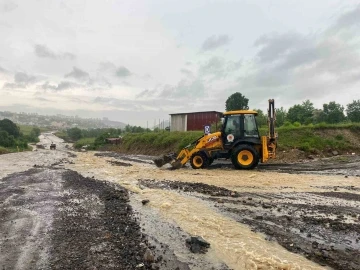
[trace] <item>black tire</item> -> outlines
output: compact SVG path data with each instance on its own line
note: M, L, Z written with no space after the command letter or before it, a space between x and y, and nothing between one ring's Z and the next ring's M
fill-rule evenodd
M199 152L192 155L190 161L191 167L194 169L198 169L205 168L209 166L209 160L205 153L201 152Z
M214 159L215 158L209 158L208 166L209 164L209 166L213 163Z
M259 161L259 155L258 153L253 146L249 145L240 145L234 149L231 156L231 160L236 169L245 169L247 170L255 168L258 165Z

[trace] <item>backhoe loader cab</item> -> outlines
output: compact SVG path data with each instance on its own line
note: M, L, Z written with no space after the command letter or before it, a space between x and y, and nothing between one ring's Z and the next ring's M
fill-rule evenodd
M223 158L232 160L231 161L236 169L252 169L256 167L260 161L265 162L270 158L275 158L277 142L277 135L275 132L275 115L274 100L270 98L268 113L268 129L269 131L267 136L260 136L256 120L257 111L247 110L230 111L223 113L223 121L222 130L211 134L206 134L182 149L175 159L168 155L154 160L155 164L159 167L169 162L175 168L180 168L189 160L193 169L205 168L210 165L216 159Z

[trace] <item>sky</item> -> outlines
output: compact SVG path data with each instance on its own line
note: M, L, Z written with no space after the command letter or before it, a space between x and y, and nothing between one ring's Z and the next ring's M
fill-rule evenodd
M169 120L169 114L200 111L224 111L226 99L237 91L249 98L249 108L266 110L268 99L275 98L275 105L286 109L307 99L311 100L316 108L322 108L322 104L334 101L345 106L354 100L360 99L360 1L318 0L314 1L280 0L122 0L0 0L0 110L46 114L76 115L88 118L106 118L132 125L150 126L159 120Z

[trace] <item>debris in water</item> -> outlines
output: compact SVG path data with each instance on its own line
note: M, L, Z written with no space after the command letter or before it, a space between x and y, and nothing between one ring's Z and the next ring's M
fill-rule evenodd
M151 201L147 199L143 199L145 200L142 200L142 204L145 205Z
M193 236L190 238L186 239L186 244L190 251L194 253L206 253L208 248L210 247L210 243L209 243L200 236Z
M114 166L123 166L127 167L132 166L132 164L118 161L114 161L110 160L111 161L106 161L109 163Z

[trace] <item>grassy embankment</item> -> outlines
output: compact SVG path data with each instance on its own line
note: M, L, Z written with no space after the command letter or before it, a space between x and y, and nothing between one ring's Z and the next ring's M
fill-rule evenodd
M83 146L87 145L91 146L87 149L95 150L97 147L94 146L96 137L88 137L82 138L76 141L71 140L65 130L60 130L55 133L56 136L62 138L65 142L69 142L74 143L74 147L77 149L79 149Z
M36 126L25 125L21 125L17 124L19 126L20 130L21 133L25 136L30 136L31 134L31 130L32 132L33 128L36 128ZM49 128L42 127L38 127L39 128L41 132L46 132L50 130Z
M360 124L346 124L338 125L320 124L316 125L295 127L281 127L276 129L279 135L278 146L278 152L289 151L293 149L297 149L307 154L319 154L326 155L335 150L340 153L353 152L360 152ZM193 132L165 132L133 133L124 135L122 145L117 146L105 145L94 145L95 138L85 138L80 140L75 143L75 147L79 148L83 145L91 145L90 149L109 150L126 153L156 155L169 152L177 152L185 146L202 136L202 131L195 131ZM262 135L266 135L267 129L263 128L259 130Z

